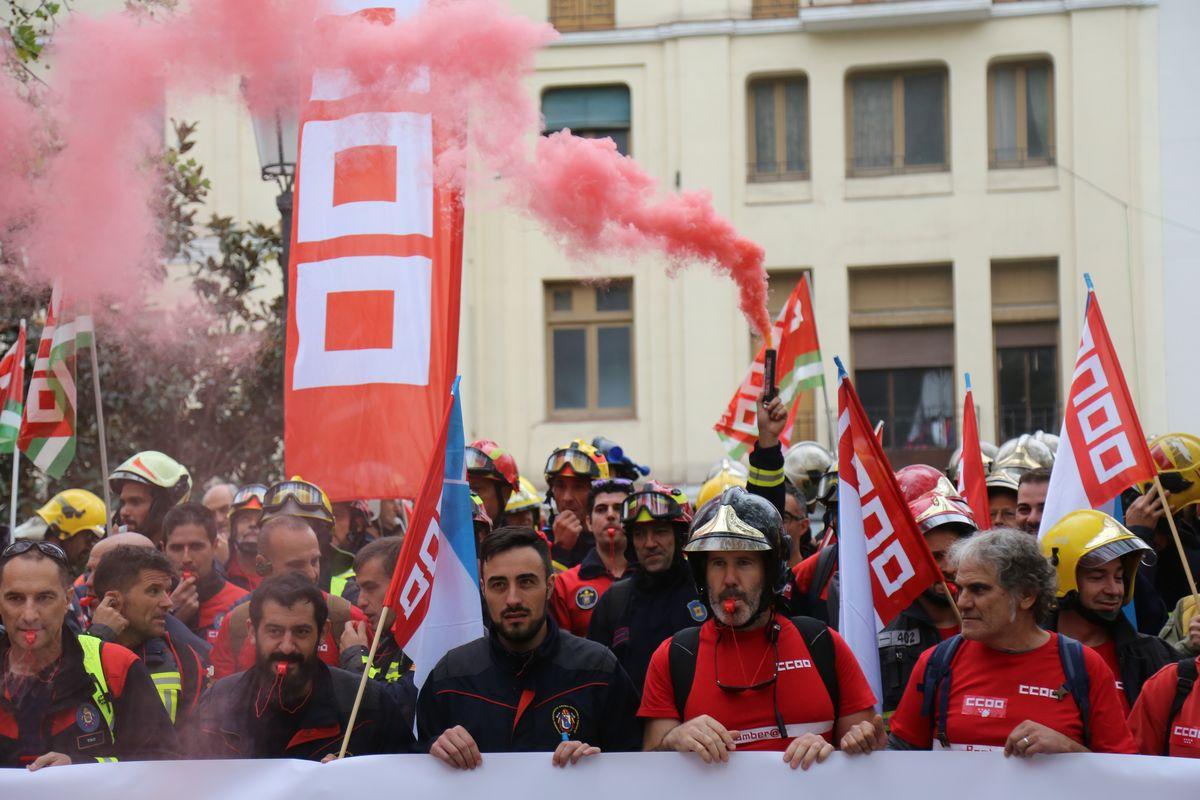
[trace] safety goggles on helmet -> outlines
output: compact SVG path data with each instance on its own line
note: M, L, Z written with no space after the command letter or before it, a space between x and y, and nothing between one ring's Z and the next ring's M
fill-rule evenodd
M568 471L572 474L597 480L607 477L607 470L603 469L594 456L573 447L556 450L547 460L544 472L549 477L557 476Z
M332 508L324 492L314 484L293 477L293 479L272 485L266 492L262 502L264 521L275 516L290 515L314 519L332 525L334 521Z
M837 501L838 479L839 478L836 461L831 470L822 475L818 483L816 495L816 499L826 505Z
M622 506L622 519L625 524L648 521L688 522L687 501L677 489L675 495L658 489L649 489L632 494L626 498Z
M231 514L244 510L254 510L261 511L263 507L263 500L267 492L267 487L261 484L249 484L238 489L231 504Z
M26 553L35 548L47 557L65 566L69 565L68 559L64 550L56 544L46 541L22 540L13 543L4 548L0 553L0 560L5 560L19 556Z
M510 487L514 492L519 490L519 474L515 461L510 454L493 441L482 439L473 442L465 448L466 471L495 481Z

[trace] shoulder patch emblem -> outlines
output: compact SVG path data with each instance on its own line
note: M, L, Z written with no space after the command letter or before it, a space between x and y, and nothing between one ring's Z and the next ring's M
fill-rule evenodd
M707 610L703 603L697 599L689 602L687 607L690 614L693 619L698 622L702 622L706 620L708 616Z
M577 607L582 610L589 610L595 607L599 598L599 594L593 586L585 585L579 588L575 594L574 600Z

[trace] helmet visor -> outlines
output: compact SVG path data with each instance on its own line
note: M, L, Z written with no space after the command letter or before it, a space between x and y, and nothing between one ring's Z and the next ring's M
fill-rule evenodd
M503 480L503 477L493 460L485 453L480 449L473 447L467 447L465 451L465 460L467 472L481 472L490 476L494 476Z
M261 484L251 484L242 487L238 490L234 497L231 507L234 511L250 508L257 510L261 510L263 505L263 501L267 491L267 487Z
M1085 568L1094 568L1124 557L1136 554L1140 556L1139 561L1149 566L1155 563L1157 556L1153 549L1139 538L1132 537L1111 542L1087 553L1079 559L1078 566Z
M675 520L683 517L683 510L681 506L674 498L667 494L653 491L643 491L630 495L624 502L622 508L622 519L627 524L637 520L644 510L653 520Z
M315 485L302 481L287 481L273 485L266 493L262 501L264 516L276 515L284 512L288 506L306 515L320 519L332 524L333 520L332 515L327 507L323 493Z
M568 467L576 474L592 478L600 478L599 468L594 460L584 452L571 448L554 451L548 459L544 471L546 475L556 475Z

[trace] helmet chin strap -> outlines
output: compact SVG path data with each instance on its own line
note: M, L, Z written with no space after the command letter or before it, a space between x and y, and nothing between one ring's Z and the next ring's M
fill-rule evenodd
M1071 592L1068 596L1059 601L1060 610L1066 610L1073 611L1090 623L1101 626L1107 627L1116 622L1122 613L1121 609L1106 613L1087 608L1081 603L1077 592Z

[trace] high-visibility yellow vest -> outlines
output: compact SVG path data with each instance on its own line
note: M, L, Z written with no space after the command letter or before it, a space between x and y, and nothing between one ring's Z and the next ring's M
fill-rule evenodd
M343 598L343 594L351 578L356 577L353 568L350 568L341 573L331 576L329 593Z
M107 724L109 731L113 732L114 711L103 667L100 653L103 642L98 638L88 635L79 635L77 638L83 652L83 665L86 672L93 678L94 686L92 699Z

